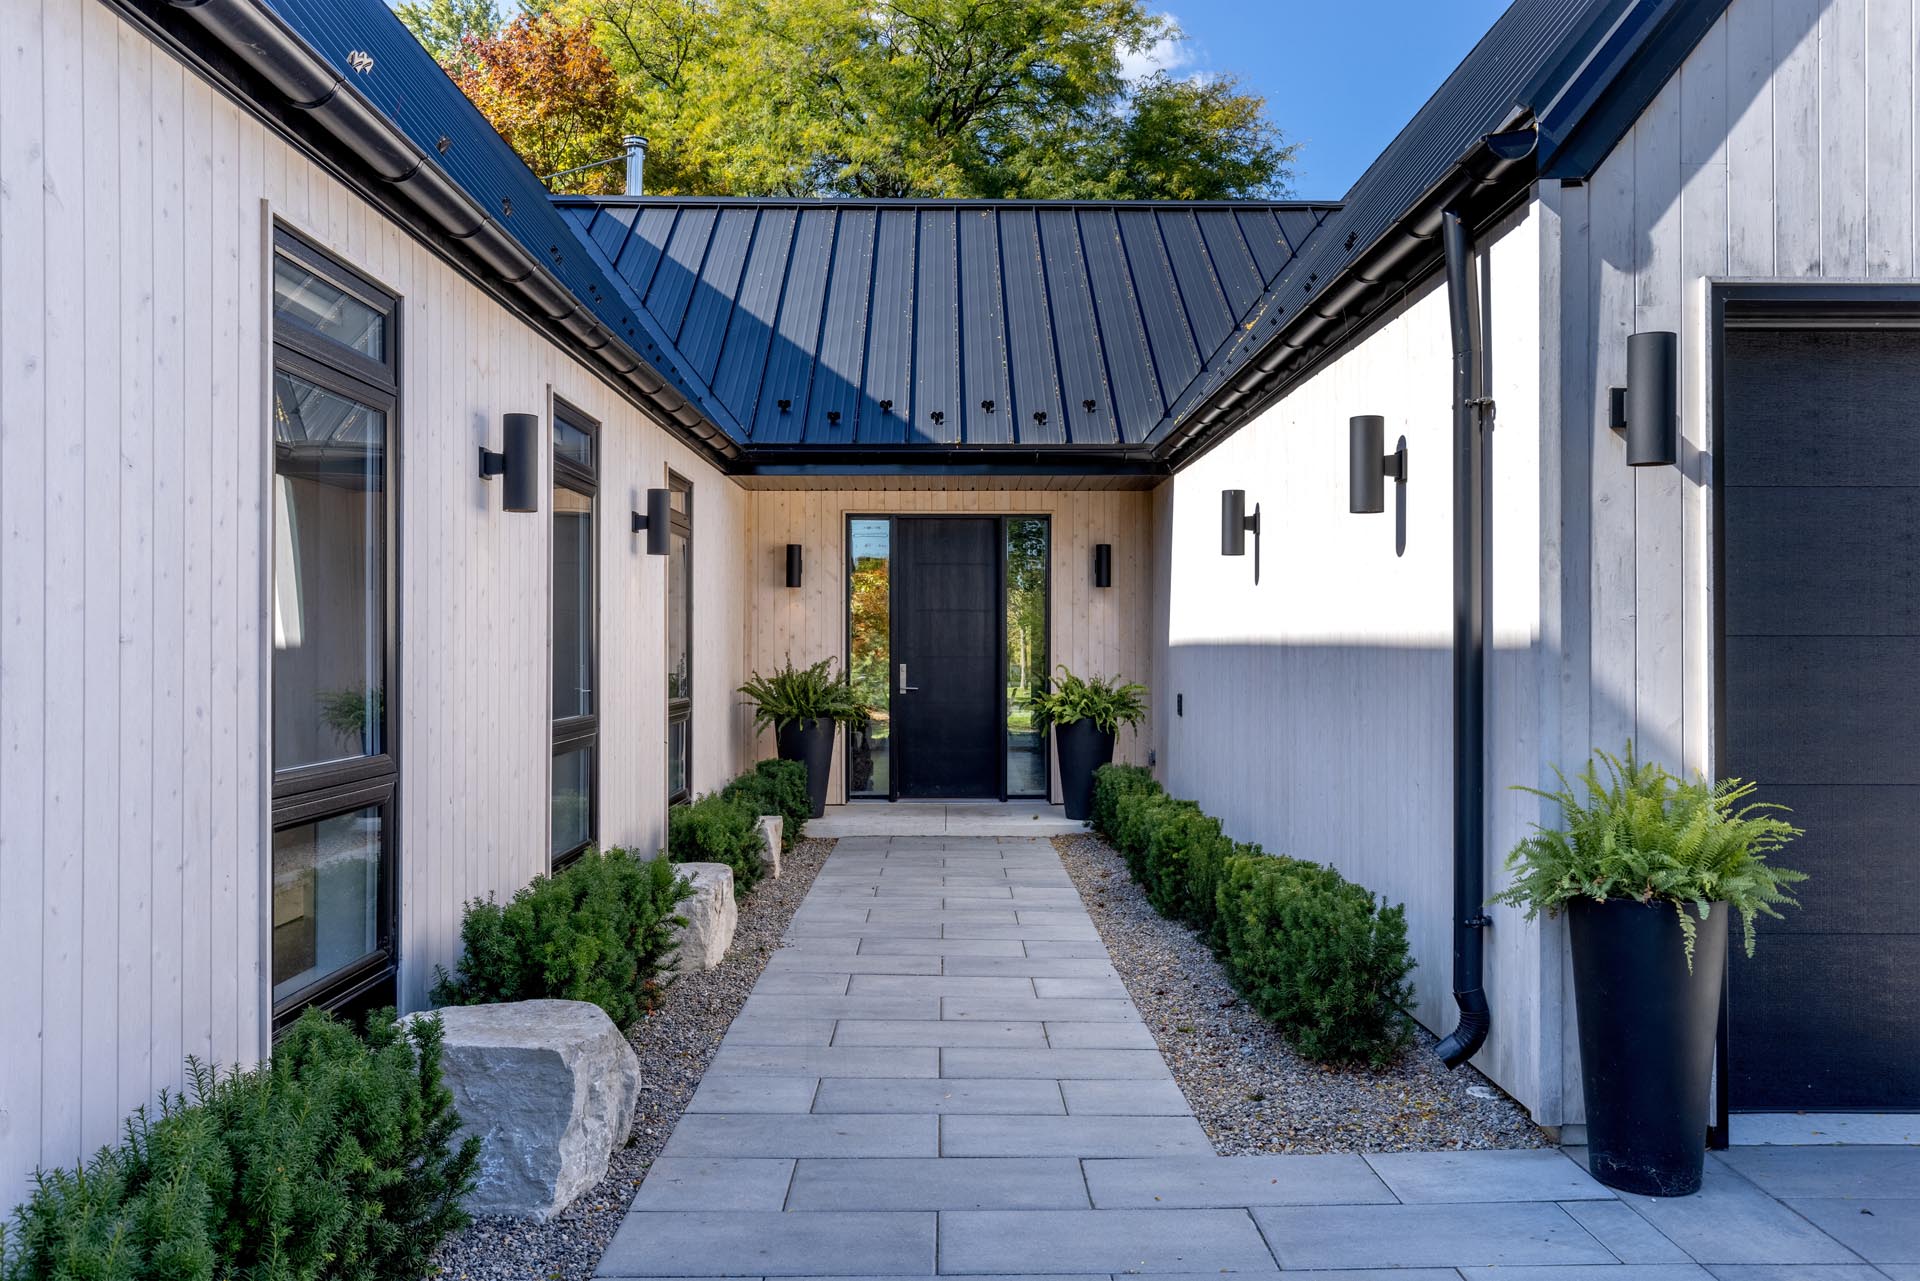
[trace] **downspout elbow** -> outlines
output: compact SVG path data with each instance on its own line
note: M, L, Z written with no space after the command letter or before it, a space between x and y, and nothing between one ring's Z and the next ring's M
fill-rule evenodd
M1448 1069L1456 1068L1471 1058L1483 1045L1491 1029L1491 1013L1484 989L1476 988L1454 994L1460 1009L1459 1021L1453 1032L1436 1046L1436 1053Z

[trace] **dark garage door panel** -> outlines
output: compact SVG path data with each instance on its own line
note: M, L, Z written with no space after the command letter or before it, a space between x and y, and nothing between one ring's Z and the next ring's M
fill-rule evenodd
M1736 1109L1920 1109L1920 937L1913 908L1920 896L1920 857L1911 833L1920 791L1920 478L1920 335L1912 331L1735 331L1727 333L1722 436L1723 615L1720 659L1724 684L1721 773L1758 781L1762 797L1788 806L1809 834L1779 858L1811 875L1787 921L1761 921L1758 954L1750 961L1736 946L1729 973L1730 1104Z

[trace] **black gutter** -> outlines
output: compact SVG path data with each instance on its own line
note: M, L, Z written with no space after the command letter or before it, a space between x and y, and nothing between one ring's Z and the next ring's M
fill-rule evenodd
M292 112L341 149L423 224L422 230L440 235L464 249L489 284L496 285L605 374L641 407L724 467L739 455L739 447L574 297L569 289L345 80L278 15L250 0L167 0L174 11L188 15L226 54L271 89ZM165 6L122 2L121 7L148 23L158 23Z
M1485 582L1485 452L1494 407L1486 392L1482 301L1468 229L1458 213L1449 210L1441 216L1453 361L1453 532L1454 554L1453 742L1454 763L1453 826L1453 990L1461 1014L1456 1029L1435 1048L1448 1068L1458 1067L1481 1048L1491 1028L1490 1008L1483 986L1485 910L1484 839L1486 617Z
M1355 255L1237 374L1213 392L1156 450L1178 470L1193 462L1232 431L1256 418L1360 332L1366 321L1444 264L1440 235L1443 213L1454 210L1472 227L1500 218L1529 192L1534 175L1535 129L1530 121L1518 128L1482 137L1447 173L1371 244ZM1315 235L1338 234L1330 220Z

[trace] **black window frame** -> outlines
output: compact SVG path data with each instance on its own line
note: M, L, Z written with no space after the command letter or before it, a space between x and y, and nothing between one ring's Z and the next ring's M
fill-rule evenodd
M694 493L692 482L669 469L667 473L668 491L685 495L685 511L670 507L670 535L682 536L686 542L685 647L687 669L684 695L678 698L673 695L671 665L666 670L666 733L663 741L667 781L667 800L670 805L690 800L693 792L694 754L692 714L695 667L694 631L693 627L696 549L693 533ZM669 549L666 589L666 654L670 663L674 627L672 587L673 558ZM672 785L672 757L675 726L680 727L685 763L682 786L676 790Z
M597 476L601 453L601 423L558 396L553 398L551 417L552 485L585 495L590 501L591 615L587 629L589 659L588 676L593 712L564 718L551 716L553 759L584 749L588 752L588 806L586 839L562 851L551 847L552 790L549 786L549 868L554 871L566 866L595 844L598 835L600 766L598 732L601 595L597 487ZM560 422L590 437L593 463L589 468L560 455ZM555 637L549 632L549 689L551 693ZM549 582L549 619L554 584ZM560 514L556 509L551 518L556 523Z
M400 706L399 601L400 349L402 320L399 295L376 284L278 224L272 234L271 256L286 258L384 314L383 357L379 361L296 324L271 324L270 385L282 370L321 389L380 410L386 416L382 447L382 539L380 600L382 611L381 752L371 755L283 769L272 766L274 725L267 726L271 790L266 894L261 906L272 934L274 841L282 831L371 807L379 810L381 835L375 950L348 965L318 978L283 997L276 997L271 949L265 965L273 1035L278 1035L310 1006L355 1012L396 1001L399 958L399 744ZM270 415L264 426L275 452L272 475L279 476L279 444Z

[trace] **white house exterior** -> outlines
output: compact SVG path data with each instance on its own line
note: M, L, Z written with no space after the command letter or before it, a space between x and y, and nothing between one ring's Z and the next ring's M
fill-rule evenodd
M244 1064L270 1052L275 1021L318 998L426 1004L435 967L456 960L463 903L511 895L579 835L657 849L670 795L711 790L765 752L734 689L753 669L847 653L854 521L1045 521L1045 653L1076 670L1119 673L1152 688L1152 719L1123 749L1243 839L1324 862L1407 909L1420 1023L1454 1020L1452 387L1448 301L1436 249L1407 249L1408 275L1363 280L1369 251L1454 180L1470 143L1534 131L1523 154L1482 168L1459 197L1471 213L1495 425L1487 448L1486 832L1481 857L1493 886L1503 854L1547 809L1511 787L1634 739L1645 755L1713 775L1745 772L1797 808L1813 875L1803 912L1733 967L1722 1101L1733 1109L1919 1107L1920 939L1910 909L1916 864L1893 824L1919 784L1911 680L1915 465L1889 438L1920 391L1916 31L1910 7L1871 0L1521 0L1342 206L1069 210L932 201L907 213L857 202L558 202L581 235L551 262L593 271L593 306L580 297L542 311L582 276L518 274L431 222L398 179L381 172L420 122L376 106L394 76L426 76L384 29L376 69L353 78L351 25L295 1L212 0L203 12L145 0L0 0L0 1204L12 1204L38 1165L67 1164L117 1135L122 1116L182 1081L186 1056ZM923 294L952 281L961 315L992 315L998 390L981 393L965 320L900 349L902 391L876 387L878 327L847 342L848 413L904 434L821 444L827 401L801 402L810 418L770 448L765 425L791 412L771 378L781 357L806 366L807 396L829 385L842 332L830 287L785 353L800 294L754 266L796 260L811 218L870 235L883 262L890 226L952 236L900 276ZM1484 933L1492 1034L1472 1062L1549 1127L1581 1124L1578 1058L1562 927L1495 910ZM1606 390L1625 383L1628 335L1677 334L1676 466L1628 469ZM338 727L332 676L278 686L305 631L350 614L383 737ZM1378 413L1409 459L1385 513L1346 510L1347 418ZM1013 413L1049 431L1074 418L1076 313L1097 319L1092 415L1150 405L1094 450L1071 438L995 438ZM346 115L292 102L294 62L249 68L221 22L252 22L331 69ZM506 512L474 457L503 447L503 418L537 417L537 510ZM289 436L275 427L298 386L363 388L350 437ZM1025 244L1047 256L1070 216L1084 291L1021 310ZM627 514L668 488L691 555L651 556ZM347 851L346 942L326 943L315 850ZM306 530L356 529L336 560L362 577L297 582ZM1244 490L1263 527L1246 558L1221 557L1221 490ZM666 339L655 267L708 218ZM415 136L418 169L516 236L497 190L447 176ZM762 320L758 392L727 400L739 316ZM1202 246L1230 331L1212 347L1181 254ZM297 294L353 298L356 331L302 329ZM433 121L449 173L486 133L478 117ZM335 524L300 518L297 489L340 473ZM1252 300L1240 299L1219 259L1221 219L1236 219ZM1046 328L1057 362L1033 377L1021 365L1018 325ZM1001 269L977 309L969 236L987 234ZM712 285L728 219L752 219L727 287ZM834 799L887 793L842 751ZM1124 292L1103 285L1103 235L1129 252ZM1759 1047L1799 1039L1805 1072L1761 1065ZM1138 213L1154 218L1165 267L1140 262ZM689 312L721 307L709 357ZM1296 349L1315 299L1346 298ZM1111 588L1089 582L1094 548L1112 548ZM802 586L781 579L784 547L806 554ZM1168 351L1191 351L1191 383L1168 374Z

